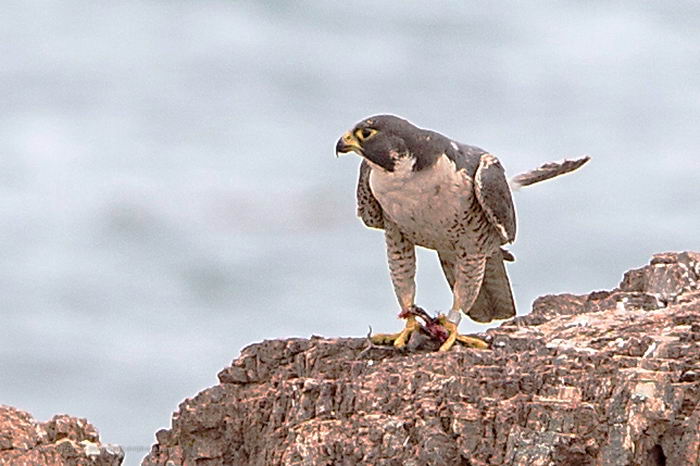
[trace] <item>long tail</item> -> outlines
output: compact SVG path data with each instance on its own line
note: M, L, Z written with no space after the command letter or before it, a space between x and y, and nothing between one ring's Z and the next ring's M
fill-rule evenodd
M591 159L588 155L578 159L546 163L535 169L516 175L510 179L510 184L512 189L516 190L521 187L526 186L553 178L573 171L579 168Z

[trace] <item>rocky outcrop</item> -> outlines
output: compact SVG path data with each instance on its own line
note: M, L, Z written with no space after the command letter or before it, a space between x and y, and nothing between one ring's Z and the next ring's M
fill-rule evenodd
M267 341L244 348L240 357L219 374L220 384L184 401L173 417L171 429L157 432L157 441L143 465L187 464L390 465L496 464L523 465L563 464L568 465L700 465L700 253L670 253L655 255L648 266L627 272L618 288L584 295L545 296L535 301L531 314L516 318L480 336L490 343L488 351L460 347L444 354L417 349L411 353L368 346L366 339L296 339Z
M47 422L41 423L34 420L30 414L12 407L0 405L0 465L27 466L45 465L58 466L62 465L71 466L116 466L121 464L124 454L120 446L101 443L96 428L85 420L64 415L57 415Z

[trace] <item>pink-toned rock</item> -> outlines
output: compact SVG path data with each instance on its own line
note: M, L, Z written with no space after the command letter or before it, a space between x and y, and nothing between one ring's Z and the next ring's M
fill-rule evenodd
M184 401L174 415L171 429L157 432L157 441L143 465L183 464L188 465L355 465L495 465L700 465L700 257L697 253L657 254L648 266L627 273L619 288L582 295L545 296L535 301L532 313L509 321L480 335L492 345L488 351L459 347L446 354L426 351L400 352L390 348L368 348L365 338L269 340L246 348L235 362L219 373L220 384Z
M45 465L68 466L116 466L121 464L124 454L119 446L108 444L101 444L96 430L87 420L63 415L56 415L50 421L43 423L35 421L29 413L8 406L0 405L0 465L27 466Z

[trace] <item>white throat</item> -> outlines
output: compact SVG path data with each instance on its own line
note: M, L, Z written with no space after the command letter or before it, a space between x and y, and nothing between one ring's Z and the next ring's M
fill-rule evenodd
M382 174L382 177L400 179L404 179L408 177L413 173L413 169L416 163L416 159L413 157L403 157L399 158L394 158L394 171L389 171L373 162L366 159L373 172L377 172Z
M453 161L443 154L433 165L420 171L413 171L417 160L413 157L407 157L396 160L393 171L388 171L371 162L372 171L370 177L370 188L381 203L386 194L396 191L401 191L401 198L422 197L424 192L431 192L437 187L444 187L450 190L455 190L455 185L463 184L463 178L456 169Z

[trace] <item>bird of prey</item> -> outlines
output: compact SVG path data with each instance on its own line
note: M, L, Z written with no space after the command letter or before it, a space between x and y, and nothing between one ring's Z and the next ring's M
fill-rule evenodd
M499 161L495 156L477 147L460 143L434 131L418 128L406 120L392 115L378 115L364 119L339 139L336 145L336 155L353 151L362 157L357 188L357 213L366 226L384 230L390 275L401 310L399 317L406 319L405 329L395 334L379 334L371 337L372 342L404 347L412 333L422 328L416 319L415 292L415 245L437 251L442 269L453 294L453 304L448 314L440 317L440 323L446 331L439 351L448 351L457 340L474 347L487 347L481 340L457 334L462 311L476 321L485 323L497 319L505 319L515 315L515 306L504 260L513 260L511 255L501 247L512 242L516 234L516 220L509 182ZM587 162L587 158L546 165L513 178L513 184L525 186L572 170Z

